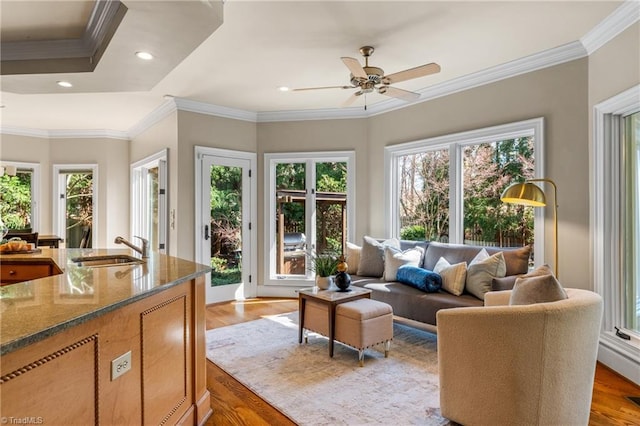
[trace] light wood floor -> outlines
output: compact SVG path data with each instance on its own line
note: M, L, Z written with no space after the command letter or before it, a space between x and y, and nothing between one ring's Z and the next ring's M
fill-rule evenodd
M271 406L212 363L207 361L207 386L211 393L211 405L214 413L206 425L296 425L292 421ZM628 400L627 396L640 396L640 388L598 362L596 370L590 420L589 426L632 425L640 425L640 407ZM257 319L263 316L290 312L298 309L297 299L282 299L263 298L239 302L229 302L207 306L206 318L207 330Z

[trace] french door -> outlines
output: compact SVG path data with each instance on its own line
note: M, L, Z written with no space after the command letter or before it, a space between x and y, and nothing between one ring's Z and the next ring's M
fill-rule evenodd
M255 154L201 147L196 147L196 191L196 257L198 262L212 266L212 271L207 277L206 304L232 300L240 300L256 296L256 275L252 267L257 256L255 236L252 224L256 222L254 209L256 193L254 180L251 175L255 167Z

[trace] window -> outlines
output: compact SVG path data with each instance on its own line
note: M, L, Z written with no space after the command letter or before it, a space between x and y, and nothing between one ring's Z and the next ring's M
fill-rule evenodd
M307 256L310 251L342 253L347 240L353 235L354 207L349 201L354 199L355 172L353 152L329 152L325 153L282 154L265 154L266 196L266 251L268 259L265 274L267 284L306 285L312 277L307 264Z
M542 134L542 118L387 147L385 152L389 201L387 219L388 235L407 239L425 240L491 246L520 246L533 244L537 259L544 259L543 246L543 211L529 207L508 205L500 202L501 192L511 183L542 176L542 156Z
M638 192L638 116L640 109L640 84L612 98L597 104L594 108L594 138L591 171L591 184L593 191L591 205L594 290L602 296L604 301L604 312L600 339L599 360L636 383L640 383L640 334L638 328L638 249L639 245L638 228L639 219ZM617 335L615 327L619 328L631 338L627 340Z
M96 214L97 210L97 165L93 164L85 165L53 165L54 179L57 189L54 195L54 203L57 203L54 220L57 235L62 237L66 248L91 248L97 228Z
M132 207L131 226L132 236L139 236L148 240L151 250L168 253L167 230L168 195L167 190L167 160L168 150L165 149L151 156L145 158L131 165L131 203Z
M40 168L39 164L15 162L2 162L0 170L3 170L0 174L0 217L8 229L13 230L31 230L34 232L39 232L39 214L38 210L40 195L39 196Z
M624 233L629 237L622 239L625 243L625 254L623 259L625 294L625 318L624 327L640 335L640 227L640 111L625 117L623 133L624 137L624 176L627 196L624 200L625 204L623 211L625 218L624 227L629 231Z

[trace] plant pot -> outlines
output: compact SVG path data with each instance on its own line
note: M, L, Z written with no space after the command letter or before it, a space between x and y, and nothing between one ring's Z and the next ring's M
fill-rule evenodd
M315 281L316 279L316 285L319 289L326 290L330 288L332 284L333 280L333 276L326 277L316 276Z

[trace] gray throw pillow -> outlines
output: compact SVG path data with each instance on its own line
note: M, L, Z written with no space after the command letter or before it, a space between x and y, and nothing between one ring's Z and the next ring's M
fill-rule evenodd
M486 250L482 249L469 265L467 269L466 282L465 287L466 291L478 298L484 301L484 294L492 290L492 282L495 277L501 278L505 276L506 268L503 252L499 252L491 256L489 256Z
M568 297L564 289L552 273L546 264L542 267L538 268L530 273L521 277L517 278L510 297L509 305L523 305L552 302L567 299Z
M400 241L394 238L386 240L382 243L371 237L365 236L363 239L363 243L360 255L360 260L357 272L358 276L382 277L384 273L384 247L388 246L400 249Z

